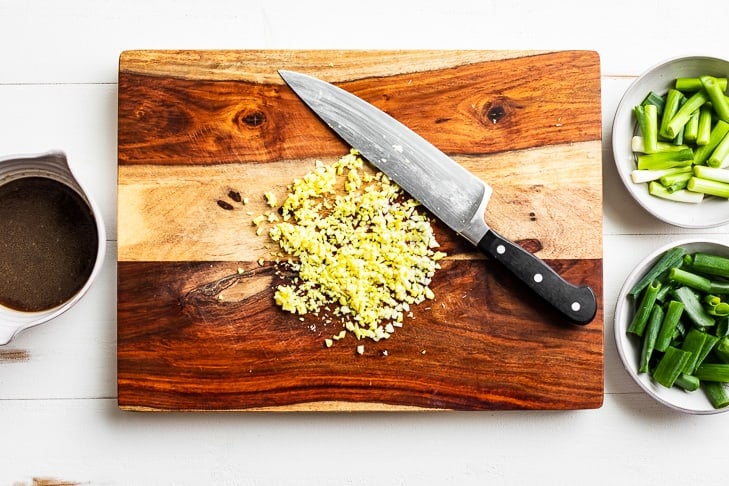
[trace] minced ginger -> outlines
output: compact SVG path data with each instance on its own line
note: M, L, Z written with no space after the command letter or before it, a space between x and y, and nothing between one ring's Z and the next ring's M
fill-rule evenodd
M369 338L375 341L388 338L396 327L402 326L404 316L410 312L410 306L435 297L429 285L445 253L434 250L438 245L427 217L417 210L418 202L405 196L400 188L380 171L373 174L363 169L363 160L354 149L331 166L318 163L314 170L292 184L279 210L282 221L270 227L269 235L290 258L289 265L299 275L291 284L278 286L274 296L276 304L286 311L301 315L325 311L341 320L344 329L325 341L327 347L344 338L347 330L358 339ZM270 202L276 200L267 192L266 199Z

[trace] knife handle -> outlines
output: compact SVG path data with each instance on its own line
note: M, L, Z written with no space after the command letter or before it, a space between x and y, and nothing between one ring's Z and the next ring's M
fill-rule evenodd
M484 253L500 263L519 279L573 323L583 325L592 321L596 314L597 304L594 293L590 287L586 286L578 287L566 281L543 261L518 245L489 229L476 246Z

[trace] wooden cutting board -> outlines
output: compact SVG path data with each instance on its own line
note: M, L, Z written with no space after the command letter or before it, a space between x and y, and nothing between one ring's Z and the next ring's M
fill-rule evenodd
M118 122L118 399L120 408L135 410L428 410L576 409L601 407L603 396L602 219L600 63L596 52L446 51L129 51L120 55ZM274 288L279 282L267 237L256 236L252 218L268 210L262 194L271 190L283 199L288 183L313 169L316 159L330 164L349 149L310 112L276 74L282 68L306 72L338 85L375 104L424 136L495 188L485 218L498 231L539 256L572 283L590 285L600 299L596 320L583 327L566 324L521 284L440 223L433 225L446 258L432 283L435 299L412 308L412 314L388 340L357 342L351 335L327 349L323 342L340 329L309 314L301 320L274 305ZM356 353L357 344L365 344L364 355Z

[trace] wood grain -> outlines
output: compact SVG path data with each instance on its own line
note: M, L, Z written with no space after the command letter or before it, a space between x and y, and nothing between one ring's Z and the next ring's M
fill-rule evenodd
M581 76L586 69L599 70L599 60L594 52L573 52L462 64L433 71L429 69L336 82L341 86L403 121L446 153L464 155L483 154L557 144L593 140L600 129L600 103L594 100L600 89L599 78ZM119 82L119 159L121 164L148 163L154 164L253 163L340 155L346 148L332 132L316 118L280 80L265 84L255 79L206 79L206 65L187 64L187 77L181 78L125 71L123 54ZM269 76L293 60L300 65L309 53L295 51L269 62L266 54L248 53L261 62L269 63ZM412 61L412 56L405 53L399 64L404 65ZM239 54L228 54L243 65L246 59ZM347 59L360 58L358 53L345 54ZM371 54L363 59L375 62L377 58ZM202 73L203 77L191 78L191 73ZM320 67L304 71L323 72ZM322 63L318 53L315 62Z
M177 263L119 262L119 270L119 342L118 359L119 403L120 407L159 409L242 409L322 402L348 402L353 409L358 402L374 402L394 406L446 409L565 409L599 405L602 400L602 381L593 377L602 360L602 327L592 324L583 329L565 325L545 306L531 298L512 298L527 292L513 277L484 260L454 260L445 262L433 290L439 297L428 305L415 308L413 317L387 342L367 342L365 355L357 356L353 339L328 349L323 346L323 339L340 330L311 316L300 322L271 305L273 294L270 284L251 292L244 288L250 284L244 277L235 283L238 289L225 288L222 302L215 291L207 295L199 288L238 273L231 263ZM567 278L591 285L601 296L601 261L583 259L572 262L556 261L547 262ZM264 279L277 282L272 265Z
M119 168L119 198L125 205L118 218L119 259L127 261L137 260L156 261L237 260L271 258L264 246L274 244L257 236L251 220L270 209L262 196L261 181L266 180L266 190L274 193L283 201L290 182L314 169L315 159L305 159L298 161L276 161L263 164L241 163L237 164L165 166L164 171L153 165L124 165ZM599 166L599 142L591 141L478 156L454 156L455 160L492 185L494 190L486 218L495 229L516 239L535 239L541 242L540 256L544 258L601 258L601 245L592 243L602 238L601 214L592 207L601 200L601 187L595 185L595 170L584 170L586 161ZM450 253L463 250L473 252L473 248L457 246L458 237L448 230L438 231L438 239ZM227 196L232 191L249 200L244 206ZM222 201L230 205L229 210L222 210L217 201ZM337 157L322 158L325 163L333 162Z
M139 410L281 410L570 409L599 407L602 403L603 372L601 132L599 58L595 52L417 51L135 51L121 55L119 81L118 391L120 408ZM495 192L486 215L493 227L541 257L573 283L591 285L600 302L597 318L586 327L569 327L511 277L438 222L434 230L448 257L434 282L435 300L414 310L414 316L386 342L366 342L366 354L358 356L351 338L328 350L321 342L336 331L310 315L301 321L273 305L273 288L280 280L263 238L256 237L249 220L266 209L261 195L265 189L284 194L288 183L312 168L315 160L333 161L348 150L276 77L279 67L311 72L363 97L409 125L494 187ZM246 207L229 194L251 198Z

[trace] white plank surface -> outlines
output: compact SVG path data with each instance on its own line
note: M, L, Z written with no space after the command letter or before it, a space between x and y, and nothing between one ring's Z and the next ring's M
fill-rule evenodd
M682 36L673 41L668 32L683 32L687 7L697 12L725 11L720 1L657 2L571 0L555 3L530 0L495 2L489 0L396 2L376 0L360 3L321 0L265 2L168 0L114 2L110 0L25 1L0 0L0 154L40 152L52 148L66 150L78 177L100 205L108 227L107 260L98 282L78 305L56 321L24 332L0 352L0 485L62 483L116 485L250 484L254 485L477 484L717 484L725 481L726 442L720 432L729 426L729 414L695 417L669 411L644 396L621 367L612 336L612 315L620 284L635 263L656 247L679 238L702 235L729 242L728 227L690 231L671 227L653 219L628 197L612 165L610 127L619 98L637 74L665 58L688 54L729 56L724 31L710 28L713 14L701 15L705 38ZM571 412L364 414L136 414L117 411L115 375L116 299L116 89L118 56L122 50L139 48L463 48L486 49L588 49L600 52L602 65L604 197L605 405L599 410ZM682 440L681 461L715 466L681 469L672 443Z

